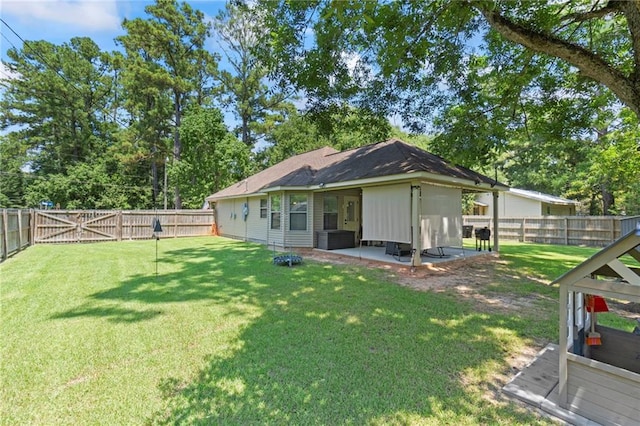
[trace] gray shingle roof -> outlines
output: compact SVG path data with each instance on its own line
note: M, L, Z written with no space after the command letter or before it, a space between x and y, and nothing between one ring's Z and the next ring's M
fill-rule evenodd
M450 164L442 158L397 139L390 140L345 151L339 152L332 148L327 147L294 156L208 197L209 200L252 194L271 187L296 187L356 181L364 179L379 178L387 176L424 172L445 177L467 180L471 182L495 185L496 183L493 179L463 167Z

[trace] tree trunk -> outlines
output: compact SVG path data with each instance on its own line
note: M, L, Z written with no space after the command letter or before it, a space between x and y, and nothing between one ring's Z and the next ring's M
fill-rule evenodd
M152 185L152 207L155 208L157 207L157 197L159 188L158 187L158 179L157 156L157 146L155 142L152 147L151 169Z
M242 137L242 141L246 146L250 147L252 146L252 142L250 136L249 125L251 118L249 115L244 115L243 113L241 127Z
M608 189L607 185L603 182L600 189L602 199L603 215L607 216L611 214L610 209L615 205L615 201L614 196Z
M174 143L173 151L174 155L174 161L179 162L181 155L180 124L181 126L181 107L180 103L181 99L181 95L179 93L175 93L174 97L175 113ZM179 182L176 182L174 192L174 209L181 209L182 207L181 197L180 193Z
M597 201L597 195L594 191L591 195L591 197L589 205L589 215L592 216L596 216L600 214L599 209L599 204Z

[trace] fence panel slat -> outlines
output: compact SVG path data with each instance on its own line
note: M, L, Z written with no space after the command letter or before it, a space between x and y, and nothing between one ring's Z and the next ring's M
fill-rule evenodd
M8 257L7 240L7 231L6 227L7 217L7 211L3 209L2 214L0 214L0 234L1 232L0 239L0 260L4 260Z
M131 240L136 239L151 239L153 235L152 223L156 217L160 221L163 231L157 235L161 238L213 235L214 214L213 210L190 210L102 211L98 210L82 211L10 209L0 209L0 261L34 243L60 243ZM605 246L638 227L640 216L625 217L580 216L544 217L499 218L499 239L570 245ZM492 218L487 216L463 216L463 224L481 228L486 227L493 229Z
M112 241L143 239L150 239L153 235L152 223L156 218L161 222L162 232L157 234L160 238L210 235L214 219L214 214L212 210L151 210L125 211L120 210L106 211L93 210L85 211L48 210L43 211L35 211L36 219L34 242L39 243L58 243Z
M632 229L632 224L640 221L640 216L632 217L592 216L542 216L538 217L515 217L499 218L499 238L503 240L513 240L539 243L573 245L582 245L599 247L606 246L627 233ZM472 216L464 215L463 220L463 225L471 225L475 228L481 228L485 226L494 227L490 216Z
M23 249L31 244L31 234L30 230L31 224L31 214L30 210L12 209L0 209L0 261L4 260L8 257Z

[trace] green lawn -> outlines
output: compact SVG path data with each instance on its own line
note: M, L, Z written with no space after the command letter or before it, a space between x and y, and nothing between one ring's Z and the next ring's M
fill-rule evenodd
M337 266L305 260L305 264L291 268L271 265L272 252L260 246L215 237L160 240L158 272L155 276L155 241L146 241L77 245L37 245L0 264L0 423L5 424L394 424L546 424L550 422L504 400L488 402L486 394L500 390L495 376L510 375L508 358L530 344L557 340L557 289L544 285L596 251L588 249L504 243L495 281L481 291L488 295L536 296L533 307L514 313L482 310L452 292L420 292L391 283L386 271L349 266Z

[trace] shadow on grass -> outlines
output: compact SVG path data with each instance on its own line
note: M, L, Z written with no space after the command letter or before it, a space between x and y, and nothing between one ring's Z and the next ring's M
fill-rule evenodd
M429 418L439 423L468 421L474 419L473 423L517 423L523 416L512 405L488 406L478 393L465 389L466 375L489 362L504 367L504 349L493 329L519 329L519 319L494 318L476 314L446 296L417 293L383 284L345 280L343 286L307 283L303 291L284 284L278 296L269 288L250 294L265 307L265 312L238 337L243 346L229 358L209 358L208 364L192 381L185 383L169 377L160 384L166 406L151 422L158 424L318 424L411 423Z
M90 316L93 317L102 317L110 321L115 322L129 323L152 319L163 313L161 310L153 309L142 310L130 309L114 306L102 306L98 307L89 305L86 305L51 316L52 319L60 319L82 317Z
M311 262L292 268L271 265L269 251L259 246L233 242L163 252L161 262L173 265L172 271L153 277L134 275L116 287L93 294L91 298L104 303L141 302L155 307L135 314L126 309L81 307L59 316L105 316L115 321L138 321L152 318L148 312L161 312L162 304L207 300L229 305L239 301L260 307L260 314L247 323L231 344L239 349L224 356L210 356L205 367L187 381L167 376L158 385L162 398L162 408L147 421L154 424L406 424L419 422L500 424L535 423L539 421L512 404L488 404L482 396L482 386L467 388L468 384L482 382L492 391L486 370L506 370L509 344L505 342L504 334L519 336L526 330L526 318L481 314L449 295L419 292L380 281L380 272L348 267L335 267ZM243 315L242 309L225 311L227 315Z
M227 299L237 294L245 294L244 286L249 279L252 267L259 263L264 263L269 256L261 246L244 244L236 242L229 242L221 244L208 244L198 247L164 251L158 261L161 269L172 271L157 274L134 274L115 287L92 294L86 303L76 308L53 315L52 319L74 318L83 316L94 317L102 317L113 322L132 322L148 320L164 313L161 309L136 309L121 305L128 302L162 305L168 303L204 300Z

